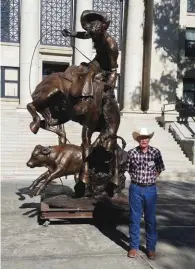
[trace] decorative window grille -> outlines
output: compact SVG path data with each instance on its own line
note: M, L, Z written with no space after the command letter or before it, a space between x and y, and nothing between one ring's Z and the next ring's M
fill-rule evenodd
M122 20L122 1L118 0L93 0L93 9L97 11L103 11L107 13L111 21L108 29L108 33L114 38L115 38L120 48L121 42L121 38Z
M15 67L1 67L1 97L12 98L18 98L19 96L19 68Z
M73 17L72 15L73 7L72 0L41 0L41 44L59 46L63 46L70 47L71 45L71 38L69 37L63 37L60 31L65 28L69 30L72 30Z
M187 12L191 13L195 13L195 0L188 0L187 3Z
M188 57L193 57L194 59L195 55L195 28L187 28L186 30L185 45L185 55Z
M1 42L13 42L18 43L19 41L19 37L20 21L19 17L20 11L20 0L1 0Z

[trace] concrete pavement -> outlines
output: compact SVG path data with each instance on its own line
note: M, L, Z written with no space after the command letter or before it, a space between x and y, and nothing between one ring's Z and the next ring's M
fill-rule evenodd
M124 269L149 268L195 268L195 182L189 180L185 182L182 178L181 181L162 181L158 183L159 193L159 197L157 215L159 238L157 249L157 257L156 261L152 261L148 260L144 252L140 251L138 257L134 259L127 258L128 242L128 218L124 219L122 224L106 224L99 226L93 224L93 220L81 220L70 223L66 222L57 223L55 222L47 227L41 226L37 224L37 208L39 204L39 197L33 198L26 196L22 198L15 194L18 188L28 187L29 182L1 182L1 195L2 199L1 210L1 246L2 250L1 265L2 269L9 268L62 268L77 268L96 269L100 268L113 269L120 268ZM141 231L141 245L145 246L144 233L144 224L142 220ZM73 182L69 181L69 186L73 187Z

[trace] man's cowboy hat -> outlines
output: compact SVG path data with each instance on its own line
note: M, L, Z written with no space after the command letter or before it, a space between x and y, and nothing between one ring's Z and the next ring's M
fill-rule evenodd
M143 136L148 137L150 139L153 137L154 133L155 132L149 133L147 129L148 128L142 128L138 131L134 131L132 134L134 140L138 141L138 137Z

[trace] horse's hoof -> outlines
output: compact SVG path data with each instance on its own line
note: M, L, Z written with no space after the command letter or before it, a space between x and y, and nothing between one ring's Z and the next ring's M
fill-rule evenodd
M30 123L30 127L31 131L35 134L37 133L40 127L40 125L33 121L33 122Z

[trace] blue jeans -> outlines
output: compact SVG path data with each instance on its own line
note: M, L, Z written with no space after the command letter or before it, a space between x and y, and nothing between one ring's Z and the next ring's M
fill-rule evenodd
M139 186L135 184L131 184L129 190L130 217L130 226L129 230L130 236L130 248L139 249L140 235L140 224L143 211L144 213L145 226L146 236L146 249L149 251L155 251L155 248L157 240L156 219L156 212L157 192L156 185L152 186L144 187Z

